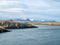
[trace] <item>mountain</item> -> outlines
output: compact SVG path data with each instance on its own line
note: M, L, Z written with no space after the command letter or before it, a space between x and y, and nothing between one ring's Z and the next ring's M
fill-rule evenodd
M43 19L45 20L42 19L38 20L40 19L36 19L24 18L20 19L22 18L18 19L20 18L16 19L11 19L9 20L19 21L30 22L57 22L54 20L47 20Z
M24 18L20 19L10 19L11 21L15 20L13 21L19 21L30 22L34 21L34 19Z

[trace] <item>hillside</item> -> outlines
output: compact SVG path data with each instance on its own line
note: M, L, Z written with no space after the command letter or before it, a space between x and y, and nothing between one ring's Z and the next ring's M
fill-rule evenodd
M35 24L40 25L56 25L60 26L60 22L29 22L30 24L37 25Z

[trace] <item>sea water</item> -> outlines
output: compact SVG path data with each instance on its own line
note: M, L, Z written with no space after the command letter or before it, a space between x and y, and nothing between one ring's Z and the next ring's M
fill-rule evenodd
M0 45L60 45L60 26L54 26L42 25L38 25L37 24L38 28L34 28L24 29L11 29L12 31L11 32L3 33L0 34Z

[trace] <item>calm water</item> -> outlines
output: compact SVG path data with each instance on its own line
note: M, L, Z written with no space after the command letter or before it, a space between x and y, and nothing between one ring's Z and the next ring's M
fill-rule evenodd
M14 29L16 30L12 29L12 32L2 33L0 35L0 45L60 45L60 26L52 26L42 25L37 26L40 28L25 29Z

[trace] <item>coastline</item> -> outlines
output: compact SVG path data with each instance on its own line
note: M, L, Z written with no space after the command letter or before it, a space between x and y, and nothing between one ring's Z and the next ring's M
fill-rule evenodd
M51 25L56 26L60 26L60 22L29 22L29 24L36 25Z
M10 31L6 29L18 29L31 28L36 28L38 27L31 24L27 23L23 22L25 23L21 22L17 22L11 21L0 20L0 32L8 32Z
M10 32L10 31L6 29L19 29L32 28L38 28L38 27L34 25L47 25L56 26L60 26L60 22L22 22L10 21L4 20L0 20L0 32Z

